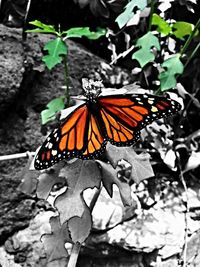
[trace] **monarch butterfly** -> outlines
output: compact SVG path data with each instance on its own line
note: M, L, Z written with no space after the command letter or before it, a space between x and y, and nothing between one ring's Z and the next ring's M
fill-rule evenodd
M44 142L36 155L34 163L35 169L39 170L48 168L63 159L70 159L74 158L89 159L98 158L104 152L108 141L117 146L128 146L132 145L138 140L140 131L144 127L157 119L170 116L180 110L180 103L165 97L143 94L124 93L119 94L117 89L113 95L103 95L99 82L90 81L88 82L85 80L83 84L84 94L83 99L85 100L78 105L70 109L72 110L66 117L63 123L57 128L53 130Z

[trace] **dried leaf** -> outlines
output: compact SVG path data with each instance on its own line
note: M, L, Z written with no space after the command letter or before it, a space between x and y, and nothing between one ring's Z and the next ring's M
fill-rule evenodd
M152 167L150 163L150 155L147 153L136 154L132 147L116 147L109 144L107 146L107 156L109 160L114 167L116 167L118 163L121 159L123 159L127 161L131 164L132 168L131 174L131 178L134 182L139 183L143 180L151 177L155 175L154 174Z
M75 216L81 217L83 214L85 206L82 195L81 195L84 190L88 188L92 188L96 187L99 188L101 179L101 175L98 167L96 161L84 161L79 159L74 162L68 165L62 169L62 176L66 177L68 186L68 190L59 196L58 196L55 202L55 205L58 210L60 214L60 219L62 223L66 221Z
M78 216L71 218L68 222L68 227L72 241L75 243L80 242L78 243L83 243L89 235L91 230L92 224L92 220L89 208L85 205L84 210L82 217L76 217Z
M190 265L190 263L196 264L192 266L199 266L200 262L199 252L200 248L200 230L198 230L192 234L185 245L187 245L186 264ZM183 254L182 252L182 256L183 258Z
M196 152L192 151L192 152L185 167L185 168L184 172L194 169L200 166L200 152Z
M38 172L30 169L31 163L32 165L33 158L34 157L30 156L26 165L23 169L20 175L22 181L19 186L18 189L19 190L25 194L30 195L32 195L36 189L37 187L37 182Z
M66 181L64 177L59 175L60 170L62 167L64 163L63 162L59 162L61 163L57 164L52 168L51 169L44 172L40 175L38 179L39 179L37 190L37 196L38 198L47 199L51 191L52 187L56 184L60 184L60 183L64 185Z
M118 186L121 198L124 206L131 206L132 202L131 193L131 189L127 181L123 181L119 180L118 176L118 172L120 169L118 166L116 169L111 165L107 163L100 161L98 161L102 169L102 180L103 184L107 191L111 198L113 194L113 184L115 184Z
M41 239L44 245L45 250L47 254L48 263L49 262L50 262L64 258L67 258L68 256L67 250L65 248L65 243L70 242L68 243L72 243L72 241L70 238L68 229L67 224L60 225L59 217L52 217L51 216L50 221L52 232L51 234L47 234L43 235Z

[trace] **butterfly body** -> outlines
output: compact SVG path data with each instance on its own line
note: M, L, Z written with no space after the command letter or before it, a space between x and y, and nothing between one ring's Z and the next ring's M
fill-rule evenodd
M45 169L53 165L63 159L71 159L76 157L83 159L92 159L97 158L105 151L107 141L117 146L128 146L132 145L138 140L140 131L143 128L148 124L159 118L168 117L180 110L180 104L168 98L144 94L126 94L102 95L99 90L96 94L94 89L94 92L88 91L85 95L85 101L72 111L64 120L59 127L53 130L44 142L36 156L34 164L36 169Z

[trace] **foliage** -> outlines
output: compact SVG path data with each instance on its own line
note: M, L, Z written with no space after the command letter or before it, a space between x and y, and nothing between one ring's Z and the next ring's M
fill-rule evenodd
M156 48L159 52L160 48L159 39L150 32L149 32L137 40L136 45L136 47L140 47L140 49L132 54L132 59L136 59L140 64L140 65L142 68L148 63L154 61L155 57L154 53L152 48Z
M41 113L42 124L45 124L50 121L55 119L56 113L64 109L65 105L69 106L69 96L68 73L67 63L68 47L65 41L70 38L78 38L85 37L92 40L95 40L106 34L106 30L99 28L96 32L90 31L89 27L81 27L71 28L67 30L61 31L60 30L57 31L54 26L45 24L40 21L36 20L28 23L36 27L37 28L25 31L31 33L36 33L51 34L56 37L54 39L47 42L44 47L44 51L47 51L47 55L42 56L42 60L50 71L57 65L63 62L64 64L64 72L66 84L65 85L66 91L65 89L65 94L63 97L59 97L51 101L47 105L47 109L43 110Z
M130 181L138 183L154 175L149 159L149 154L137 155L132 148L123 149L109 145L108 152L108 158L112 161L108 163L99 160L95 161L91 160L87 161L77 159L67 163L61 162L53 167L53 168L44 172L39 175L36 192L38 198L47 199L51 196L51 192L56 190L54 188L58 187L62 188L53 200L54 205L59 213L59 217L52 217L50 221L52 232L51 234L45 234L42 238L47 254L49 262L66 257L68 257L67 251L64 250L64 243L68 242L74 244L78 242L81 244L86 240L91 230L92 222L90 207L87 206L83 197L83 192L89 188L100 188L101 182L111 197L113 194L113 184L116 184L119 189L122 201L125 206L131 206L132 202L130 185ZM29 172L28 176L21 185L23 192L30 192L30 180L34 181ZM122 166L119 162L123 157L127 163ZM124 175L121 169L125 170L129 169L129 172ZM127 164L133 167L130 169L125 165ZM31 172L34 177L36 172ZM112 157L113 153L115 153L116 157ZM35 182L31 184L35 187Z
M31 30L27 30L27 32L32 33L39 33L52 34L56 36L55 40L50 41L45 45L44 50L48 50L48 55L44 56L43 60L48 68L50 70L58 64L63 60L64 56L66 56L68 52L67 44L64 41L69 38L77 38L86 37L89 39L93 40L97 39L102 36L105 35L105 30L100 28L99 28L97 32L90 31L89 27L84 27L72 28L68 30L60 31L56 31L54 26L45 24L37 20L34 21L30 22L28 22L32 25L38 27L36 28Z
M156 31L166 36L170 35L174 35L176 38L180 39L184 39L186 36L191 34L194 28L194 25L190 23L182 21L172 22L170 23L166 21L157 14L154 13L153 16L152 21L152 25L153 25L157 26ZM199 34L198 29L195 34L195 36Z
M167 69L163 71L159 75L161 91L163 91L167 90L176 86L176 79L175 75L178 74L182 74L183 72L184 67L181 61L180 60L180 54L178 54L166 60L161 64L162 68Z
M59 97L57 98L56 98L50 101L47 105L47 109L46 109L41 112L41 116L42 122L43 125L50 121L55 119L55 114L59 111L63 109L64 109L65 105L64 104L64 97Z
M48 55L44 56L42 60L43 60L45 64L50 70L55 66L60 63L61 63L63 54L64 55L67 55L67 49L65 44L61 38L59 37L55 39L51 41L50 41L44 46L44 50L48 51Z
M91 11L95 16L102 17L105 19L108 19L111 15L111 13L120 13L122 10L126 1L127 0L119 0L121 1L115 0L110 1L106 0L91 0L93 1L87 0L74 0L75 3L78 3L81 8L83 8L89 5Z
M146 153L136 154L132 148L119 148L108 145L105 160L95 160L84 161L79 159L75 159L66 163L62 162L50 169L40 174L37 180L37 184L36 193L39 198L48 199L52 196L52 192L57 192L53 199L53 204L59 215L51 218L50 222L52 230L52 234L46 234L41 238L47 251L48 261L51 262L58 259L69 256L64 247L65 242L71 243L74 246L78 244L83 244L89 235L92 227L92 219L91 214L95 201L97 200L96 193L93 193L91 202L87 205L84 196L84 192L88 189L96 189L99 193L103 185L111 198L113 195L113 184L115 184L118 188L123 205L129 207L133 204L132 193L130 185L142 183L147 179L154 176L154 172L150 163L150 155ZM164 17L159 16L155 11L152 1L151 10L146 24L149 23L147 32L140 32L139 37L131 40L130 44L134 43L134 52L131 50L133 62L138 62L145 77L148 69L156 68L157 74L153 84L159 84L157 92L164 91L177 87L177 78L183 73L185 68L184 61L184 56L189 45L193 37L198 35L199 21L195 27L188 22L180 21L172 22ZM174 146L172 136L176 134L175 130L168 124L161 123L155 123L142 132L143 144L150 148L150 151L155 150L161 160L163 165L168 167L174 175L178 172L184 188L183 173L198 167L199 152L192 150L191 142L189 140L185 149L192 152L183 167L181 161L177 155L181 154L178 145ZM100 29L96 32L92 32L87 28L73 28L66 31L56 31L54 27L37 21L31 22L36 28L27 32L52 34L56 37L47 43L43 49L49 53L43 57L43 61L50 70L63 61L66 65L66 57L68 52L68 48L65 42L66 38L79 38L84 36L92 40L96 39L105 34L104 30ZM126 26L131 26L130 22L136 14L136 10L142 11L148 6L147 1L131 1L125 6L123 11L116 19L120 31L126 31ZM55 117L56 112L60 111L64 106L65 102L63 96L53 100L47 105L47 109L42 112L42 119L43 125ZM29 176L24 181L21 186L24 192L32 193L31 184L35 189L36 185L35 179ZM174 46L173 50L168 43L173 40ZM101 8L108 7L100 0ZM69 73L65 73L66 79ZM183 95L187 94L182 90ZM141 146L137 146L139 151Z
M125 5L125 10L117 17L116 21L118 24L119 28L123 28L132 18L135 14L136 7L138 8L136 9L143 10L147 5L147 0L130 0L126 6Z
M134 21L134 17L136 16L136 8L142 10L147 6L147 2L140 1L140 5L137 6L137 1L129 1L123 13L118 16L116 20L120 29L126 33L126 28L122 28L127 24L127 30L129 27L129 46L127 47L127 51L123 51L119 56L115 56L115 62L121 57L127 56L134 49L132 56L132 60L137 60L145 77L145 72L149 66L156 68L158 73L157 79L154 80L154 86L159 83L160 87L156 89L159 92L171 89L176 87L178 75L183 73L184 69L184 54L193 38L199 35L199 29L200 22L199 20L195 26L187 21L176 21L168 19L165 19L165 14L159 15L155 11L156 4L153 0L151 3L151 11L149 15L149 24L147 33L143 33L142 36L133 41L135 43L133 47L131 47L132 39L131 41L130 27L134 27L137 21L131 23L127 21ZM182 49L178 44L185 44ZM194 55L193 53L187 62L189 62ZM166 6L166 10L172 5ZM161 4L158 8L162 9ZM143 18L141 14L140 21Z

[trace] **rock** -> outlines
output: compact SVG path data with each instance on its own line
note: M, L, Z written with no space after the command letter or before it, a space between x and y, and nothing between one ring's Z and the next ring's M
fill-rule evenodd
M25 71L23 62L24 58L23 59L24 52L21 37L21 31L14 29L8 29L4 26L0 24L0 48L1 46L0 60L0 112L4 111L7 108L13 104L16 99L17 95L19 92L23 77L24 71Z
M29 227L23 230L17 232L11 237L6 241L4 246L0 248L0 264L5 267L7 266L12 267L24 266L45 267L47 263L46 260L46 256L43 245L40 240L40 238L44 233L48 233L51 231L49 223L49 218L55 214L50 211L45 212L41 212L36 215L35 218L30 221Z
M43 134L41 130L40 112L44 109L47 103L55 97L65 94L62 88L64 84L63 66L59 65L51 71L47 70L44 66L41 59L42 55L42 49L51 36L47 35L28 34L26 42L22 43L21 29L12 29L0 24L0 43L1 47L0 62L0 147L1 155L6 155L29 151L34 151L43 142ZM27 158L12 160L0 161L0 243L2 244L11 236L20 229L27 227L31 218L34 216L37 199L33 197L20 193L17 189L20 183L22 176L22 171L26 164ZM111 68L105 61L91 53L76 43L69 41L68 43L69 53L68 57L71 94L77 94L81 92L81 78L86 77L101 77L108 85L111 75L114 82L121 83L127 78L128 73L118 68ZM18 261L23 261L23 255L19 255Z

